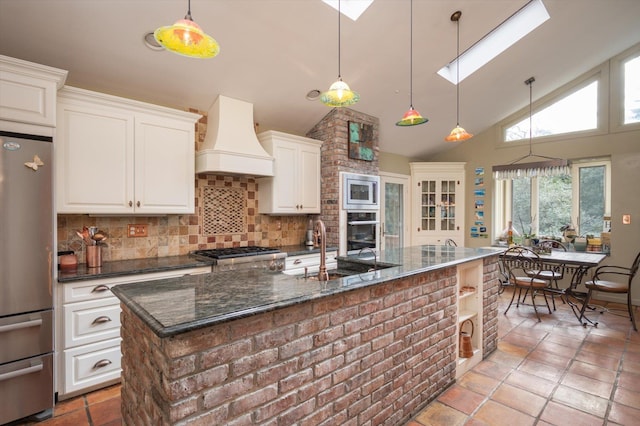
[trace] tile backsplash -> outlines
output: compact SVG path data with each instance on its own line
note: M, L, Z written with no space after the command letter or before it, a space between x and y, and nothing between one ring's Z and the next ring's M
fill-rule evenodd
M57 215L57 251L70 250L76 251L80 264L85 262L84 245L75 232L82 230L83 226L95 226L108 235L102 255L104 261L147 258L187 254L191 251L199 249L255 245L275 247L280 246L301 244L304 240L306 228L310 217L306 215L298 216L270 216L257 214L257 195L258 185L253 178L212 174L196 176L196 187L195 214L187 215L102 217L98 216L63 214ZM205 225L219 221L215 215L222 214L228 215L230 211L236 216L243 215L241 223L243 229L233 233L209 234L204 231L213 228ZM127 237L127 228L129 224L148 224L148 233L146 237ZM207 199L212 190L231 191L238 195L230 198L222 197L215 200L218 204L216 209L209 209L211 201ZM229 205L223 205L226 201Z

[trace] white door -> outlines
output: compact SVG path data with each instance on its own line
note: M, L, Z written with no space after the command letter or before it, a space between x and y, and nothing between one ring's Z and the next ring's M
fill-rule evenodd
M409 242L407 239L410 224L409 213L410 209L408 203L410 202L409 191L410 176L404 175L381 172L381 195L380 222L381 226L380 233L380 250L400 248L405 247Z

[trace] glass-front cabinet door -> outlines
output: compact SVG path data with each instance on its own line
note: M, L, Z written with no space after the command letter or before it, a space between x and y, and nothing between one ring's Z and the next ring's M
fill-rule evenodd
M452 239L461 247L464 243L464 185L464 163L411 163L413 187L413 197L414 203L412 219L412 245L429 244L443 244L446 239Z

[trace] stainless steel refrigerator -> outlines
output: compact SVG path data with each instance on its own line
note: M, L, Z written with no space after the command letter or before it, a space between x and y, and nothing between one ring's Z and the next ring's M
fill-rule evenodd
M52 138L48 137L0 132L0 424L33 415L45 418L51 415L54 402L53 373L53 256L52 153L53 149Z

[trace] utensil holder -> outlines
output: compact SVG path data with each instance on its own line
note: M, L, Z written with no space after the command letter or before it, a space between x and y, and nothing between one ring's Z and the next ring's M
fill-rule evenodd
M97 245L86 246L86 263L88 268L100 267L102 262L101 255L101 247Z

